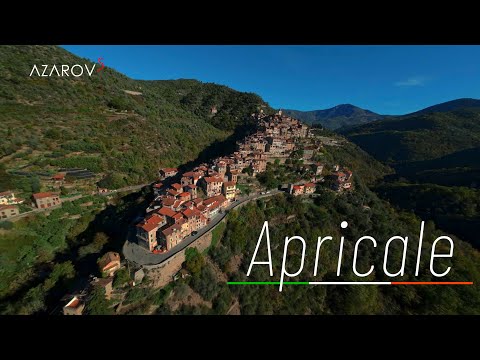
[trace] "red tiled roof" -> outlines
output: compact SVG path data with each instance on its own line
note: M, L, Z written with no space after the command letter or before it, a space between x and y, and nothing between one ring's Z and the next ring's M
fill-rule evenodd
M144 231L149 232L157 228L158 228L158 224L150 223L146 223L142 224L138 224L137 227L142 228Z
M181 176L186 177L192 177L196 175L196 173L192 171L188 171L190 172L186 172Z
M299 190L303 188L303 185L294 185L293 188L295 190Z
M310 182L311 183L307 183L303 185L306 187L315 187L316 185L315 184Z
M206 209L206 206L202 204L200 205L199 206L198 204L197 209L202 212Z
M164 236L168 236L172 234L175 231L180 231L180 227L179 224L174 224L167 228L162 231L162 233Z
M154 213L148 217L145 221L145 223L155 224L157 225L165 221L165 217L164 216L157 213Z
M177 213L171 209L167 207L163 207L158 210L157 209L157 213L168 217L172 217Z
M169 194L173 196L176 196L178 194L177 190L171 189L170 189L166 192Z
M171 185L171 187L177 190L179 190L183 187L180 185L181 184L175 183Z
M79 301L81 300L76 297L74 297L64 306L66 307L74 309L78 307L79 306L81 302Z
M192 206L193 206L194 202L193 204L193 201L188 201L183 204L183 205L188 208Z
M195 185L191 184L186 186L192 189L194 189L198 187Z
M235 186L236 184L236 182L232 181L227 181L229 182L224 182L224 185L227 187Z
M0 210L14 209L18 209L18 207L14 205L0 205Z
M53 181L54 180L63 180L65 178L65 174L59 173L52 176Z
M197 205L201 204L203 203L203 199L201 198L197 198L192 201Z
M157 183L156 185L155 183L153 187L158 189L159 188L160 188L164 185L161 183Z
M33 193L33 198L36 199L48 198L49 197L58 196L58 194L57 193L47 192L42 192L34 194Z
M183 217L182 213L179 212L177 213L172 217L176 220L180 220L179 219L183 218Z
M207 183L216 182L223 182L223 178L222 180L221 178L212 176L213 177L206 177L204 178Z
M183 192L178 195L181 197L190 197L190 193L188 192Z
M181 206L182 202L181 200L175 200L174 204L172 206L173 208L177 208Z
M184 216L187 218L189 218L195 216L200 216L201 214L199 210L194 208L195 209L187 209L183 211Z
M3 191L5 192L0 192L0 196L8 196L13 194L13 192L11 191Z
M115 261L120 261L120 257L119 253L110 251L106 253L100 258L99 263L100 268L104 268L112 262Z
M160 170L166 173L172 172L176 172L178 171L177 168L164 168Z
M165 206L172 206L174 204L175 200L174 198L165 198L164 200L163 198L162 204Z

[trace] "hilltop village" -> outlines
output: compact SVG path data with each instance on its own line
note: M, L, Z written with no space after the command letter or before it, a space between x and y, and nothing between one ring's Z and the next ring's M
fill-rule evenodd
M136 240L139 245L154 253L162 253L170 250L188 236L193 235L208 224L210 220L237 201L239 197L245 196L237 185L240 177L254 177L267 170L267 163L283 163L296 151L301 151L302 159L310 170L312 175L310 181L288 184L284 190L295 196L315 193L317 184L325 181L322 175L324 163L310 161L322 146L314 137L310 128L296 119L283 115L280 110L274 116L261 113L251 115L257 123L256 132L236 143L236 151L232 154L214 159L210 164L204 163L180 175L177 168L164 168L159 170L159 181L153 184L154 199L146 210L146 215L136 226ZM339 165L334 165L332 187L337 192L352 189L352 172L347 169L341 169Z

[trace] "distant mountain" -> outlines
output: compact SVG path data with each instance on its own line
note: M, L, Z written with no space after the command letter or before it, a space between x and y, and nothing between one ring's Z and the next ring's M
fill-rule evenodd
M350 129L345 129L342 133L359 146L379 160L394 166L402 163L436 159L463 150L480 146L480 109L468 108L454 111L417 114L399 117L392 117L372 123L360 125Z
M453 100L435 105L426 108L403 116L418 115L429 113L442 112L446 112L453 111L465 108L480 108L480 100L471 98L462 98Z
M284 110L284 113L288 115L299 119L310 124L319 124L328 129L334 130L343 127L367 123L378 120L383 118L383 116L368 110L363 109L350 104L342 104L331 108L323 110L302 111L296 110Z

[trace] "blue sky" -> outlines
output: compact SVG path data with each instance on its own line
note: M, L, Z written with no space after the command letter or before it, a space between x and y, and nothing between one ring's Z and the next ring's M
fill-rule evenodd
M189 78L226 85L241 91L255 92L264 98L272 107L305 110L324 109L340 104L349 103L382 114L402 114L412 112L428 106L462 97L480 98L480 46L284 46L185 46L146 46L132 45L128 46L77 45L62 47L80 56L95 61L102 56L105 64L135 79L168 79Z

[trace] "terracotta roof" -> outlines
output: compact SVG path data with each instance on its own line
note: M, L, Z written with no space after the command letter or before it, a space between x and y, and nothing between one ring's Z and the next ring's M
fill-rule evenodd
M227 181L229 182L224 182L224 185L227 187L235 186L236 184L236 182L232 181Z
M303 185L294 185L293 188L295 190L299 190L303 188Z
M81 302L80 299L75 296L64 306L66 307L74 309L78 307L79 306Z
M196 175L196 173L192 171L188 171L190 172L186 172L181 176L186 177L192 177Z
M307 183L303 185L306 187L315 187L316 185L315 184L310 182L311 183Z
M197 198L192 201L197 205L197 206L203 203L203 199L201 198Z
M3 191L5 192L0 192L0 196L6 196L13 195L13 192L11 191Z
M171 185L171 187L177 190L180 190L182 188L181 184L175 183Z
M202 204L200 205L199 206L198 204L197 209L202 212L206 209L206 206Z
M53 174L52 179L57 180L61 180L65 178L65 174L61 173L59 173L54 175Z
M162 204L165 206L172 206L174 204L175 200L174 198L165 198L162 200Z
M170 189L166 192L169 194L173 196L176 196L178 193L178 191L174 189Z
M188 201L183 204L183 205L188 208L194 205L193 201Z
M183 214L179 212L177 213L173 216L173 219L178 220L182 219L183 218Z
M158 184L154 184L153 187L158 189L159 188L160 188L164 185L161 183L156 183Z
M145 223L156 224L158 225L159 224L165 221L165 217L164 216L157 213L152 213L145 221Z
M57 193L47 192L42 192L34 194L33 193L33 198L36 199L48 198L49 197L58 196L58 194Z
M173 205L172 206L173 208L177 208L181 206L182 202L181 200L175 200Z
M14 209L18 209L18 207L14 205L0 205L0 210Z
M158 210L157 209L157 213L168 217L172 217L177 213L171 209L167 207L163 207Z
M150 232L155 229L158 228L158 224L152 223L143 223L139 224L138 223L137 227L142 228L144 231L149 232Z
M179 224L175 224L163 230L162 233L164 236L168 236L175 232L176 231L180 231L180 227Z
M178 195L181 197L190 197L190 193L188 192L183 192Z
M176 172L178 171L177 168L164 168L160 170L164 172L166 173L171 172Z
M192 189L194 189L198 187L195 185L191 184L186 186Z
M108 252L102 256L99 261L99 265L102 270L104 268L112 262L115 261L120 261L120 257L119 253L115 252Z
M207 183L216 182L223 182L223 179L222 179L218 177L213 177L214 176L210 177L205 177L204 179Z
M194 208L195 209L187 209L183 211L183 215L187 218L189 218L195 216L201 216L201 214L199 210Z

